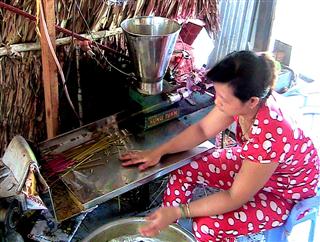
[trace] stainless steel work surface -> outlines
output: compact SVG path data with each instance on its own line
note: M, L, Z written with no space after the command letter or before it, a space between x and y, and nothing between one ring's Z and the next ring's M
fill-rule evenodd
M58 153L87 141L102 130L119 134L121 137L121 145L115 145L107 151L102 151L95 154L90 159L94 161L97 166L89 167L83 167L79 169L76 167L63 174L60 178L83 207L83 209L88 209L96 205L115 197L166 174L190 162L191 158L213 147L212 143L208 141L189 151L165 156L161 161L161 163L147 170L142 172L138 170L137 166L127 167L122 167L121 162L119 159L119 154L129 149L147 149L158 145L174 136L186 128L185 124L179 120L174 120L152 129L134 134L128 131L124 132L119 128L115 118L109 117L78 129L74 131L45 142L40 145L40 150L45 154L51 154ZM122 134L128 134L124 138Z
M108 200L132 189L155 179L156 178L168 173L190 162L190 158L195 156L211 147L211 143L207 142L187 152L183 152L165 157L161 161L161 163L147 170L142 172L138 170L137 166L129 167L122 167L117 154L109 156L103 153L99 153L96 157L99 157L101 161L106 164L91 168L79 170L74 170L61 178L79 200L85 208L89 208L95 205ZM152 139L147 139L144 141L152 143Z

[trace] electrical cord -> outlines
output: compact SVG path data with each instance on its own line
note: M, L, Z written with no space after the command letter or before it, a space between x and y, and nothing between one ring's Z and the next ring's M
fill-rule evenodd
M100 54L110 66L119 72L123 74L132 78L137 79L134 74L135 73L127 73L121 70L112 64L108 59L102 52L101 48L100 48L98 43L95 41L94 40L92 33L92 32L88 23L82 13L80 7L77 2L76 0L75 3L78 9L79 13L83 20L92 39L92 43L96 46Z
M80 120L80 118L77 112L76 111L71 99L67 88L66 83L65 77L61 66L57 57L51 41L50 38L48 31L47 26L44 15L44 11L42 3L42 1L40 1L40 17L42 21L43 25L44 34L49 47L50 51L58 69L61 79L63 85L63 89L66 95L67 100L73 111L78 119Z

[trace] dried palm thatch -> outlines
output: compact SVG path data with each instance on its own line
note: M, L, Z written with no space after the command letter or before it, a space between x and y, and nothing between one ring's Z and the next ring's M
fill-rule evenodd
M44 137L43 131L45 127L45 121L43 115L43 94L41 76L41 60L40 51L35 52L13 53L9 56L4 56L0 57L0 156L3 154L4 150L14 135L19 134L30 140L37 141L39 137ZM5 46L9 47L12 44L17 43L36 42L35 24L23 17L9 11L0 9L0 46ZM4 1L7 3L25 10L26 12L35 13L35 8L34 1Z
M37 137L44 137L43 130L45 130L45 124L44 119L41 74L41 61L39 53L25 52L19 57L1 57L0 60L0 138L0 150L3 150L14 135L21 134L25 137L33 140L37 140Z
M153 15L182 20L186 20L190 18L199 18L205 22L208 33L213 37L218 28L218 0L184 0L180 1L146 0L103 0L98 1L88 0L56 0L55 4L56 16L56 24L80 34L102 30L111 30L117 28L124 19L139 15ZM41 51L27 51L29 52L14 53L8 56L0 57L0 158L8 143L15 134L20 134L30 141L37 142L46 138L45 127L43 89L41 74ZM35 23L15 13L0 8L0 47L8 47L13 44L34 42L38 41L35 29ZM18 8L32 15L36 15L36 0L4 0L2 2ZM123 35L119 34L106 38L101 42L114 48L121 52L125 52L126 47ZM57 33L57 38L66 37L61 33ZM66 51L71 48L64 48L61 50ZM67 52L60 56L68 56Z
M114 0L102 1L91 1L85 0L81 1L65 0L59 0L57 3L57 24L68 29L73 29L77 34L87 30L87 27L93 32L103 29L107 29L111 30L120 26L121 21L134 16L145 16L152 15L165 17L179 20L180 22L184 22L189 19L196 18L203 20L206 24L205 28L211 36L215 35L219 27L218 0L184 0L180 1L147 0L126 0L118 1ZM87 20L88 27L83 20L83 19Z

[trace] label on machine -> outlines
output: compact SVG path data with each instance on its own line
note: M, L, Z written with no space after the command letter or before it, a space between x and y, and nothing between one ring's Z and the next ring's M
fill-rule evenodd
M177 108L173 108L163 112L155 114L151 116L145 117L145 129L147 129L158 125L165 122L179 117L180 113L180 110Z

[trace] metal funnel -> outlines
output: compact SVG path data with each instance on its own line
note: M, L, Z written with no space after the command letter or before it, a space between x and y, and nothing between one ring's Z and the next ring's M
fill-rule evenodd
M138 88L139 92L149 95L154 95L162 92L162 82L171 58L178 35L180 31L181 27L176 21L161 17L148 16L146 17L136 17L125 20L120 24L125 34L127 41L129 53L133 61L138 79L139 79Z

